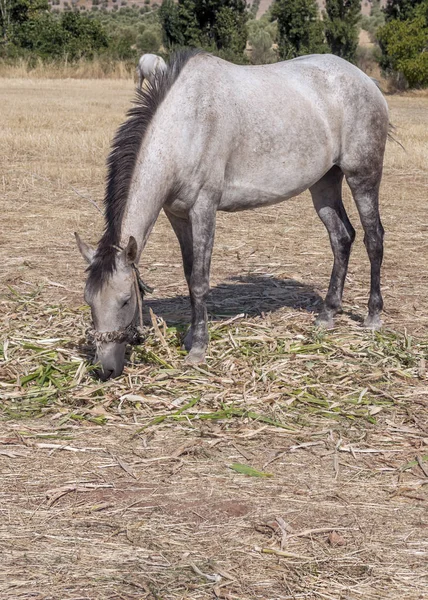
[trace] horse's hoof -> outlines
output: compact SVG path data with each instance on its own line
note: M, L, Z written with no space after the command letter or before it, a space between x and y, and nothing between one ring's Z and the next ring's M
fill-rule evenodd
M381 330L382 326L382 322L379 316L380 315L368 315L364 321L363 326L373 331Z
M196 365L203 364L205 361L205 352L204 350L200 350L192 349L188 355L185 359L185 363L188 365Z
M316 318L315 323L315 327L319 327L325 329L333 329L334 327L334 323L333 318L330 318L324 315L320 315Z

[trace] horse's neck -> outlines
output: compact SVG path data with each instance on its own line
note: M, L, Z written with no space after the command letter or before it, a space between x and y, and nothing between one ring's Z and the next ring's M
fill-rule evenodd
M138 258L144 248L151 231L167 198L170 188L172 173L168 176L167 167L159 157L158 153L153 150L142 150L136 165L130 188L126 207L122 221L120 241L121 247L126 247L131 235L136 239L138 247Z

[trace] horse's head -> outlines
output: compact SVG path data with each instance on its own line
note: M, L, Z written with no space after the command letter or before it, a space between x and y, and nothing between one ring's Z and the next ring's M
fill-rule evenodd
M126 344L135 342L139 328L142 324L141 303L144 285L139 277L138 270L135 265L137 257L137 244L135 238L131 236L125 249L110 247L106 253L94 249L84 242L75 234L78 247L85 260L89 265L88 269L89 273L85 289L85 299L91 309L93 324L92 334L96 345L95 363L99 363L101 367L97 374L103 380L118 376L122 373L124 365Z

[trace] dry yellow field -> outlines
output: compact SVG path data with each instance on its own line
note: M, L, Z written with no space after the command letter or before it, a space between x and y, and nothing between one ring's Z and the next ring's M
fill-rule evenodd
M357 600L421 600L428 597L428 404L426 362L428 346L428 96L419 93L388 97L396 137L404 146L388 142L380 206L386 232L383 277L385 331L374 335L360 329L368 294L369 268L356 211L346 189L346 207L358 232L346 284L344 311L333 332L322 333L312 328L313 318L328 285L332 260L327 235L313 210L308 193L279 206L233 215L219 214L212 273L211 342L207 363L202 369L185 368L177 339L188 316L187 294L177 243L164 216L160 217L141 260L142 277L156 290L147 302L157 316L161 337L151 329L145 346L135 350L121 379L104 383L93 380L86 360L92 351L84 338L90 315L83 305L84 266L75 245L73 231L95 244L104 224L93 202L102 205L105 161L114 130L121 121L134 93L131 80L0 79L1 230L0 247L0 598L69 600L104 599ZM241 463L257 471L242 472Z

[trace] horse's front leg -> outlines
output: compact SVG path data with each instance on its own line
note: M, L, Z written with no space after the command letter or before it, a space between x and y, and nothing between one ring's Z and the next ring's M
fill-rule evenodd
M170 222L179 242L182 256L184 272L188 287L190 288L191 276L193 268L193 249L192 226L189 218L182 217L178 217L165 209L165 212ZM183 343L184 348L189 352L192 346L192 327L190 326L184 338Z
M208 331L206 301L209 291L210 266L215 233L216 207L210 198L201 192L189 215L192 238L193 263L189 281L189 288L192 311L192 320L188 340L191 344L190 351L186 359L187 364L198 364L204 362L209 339Z

